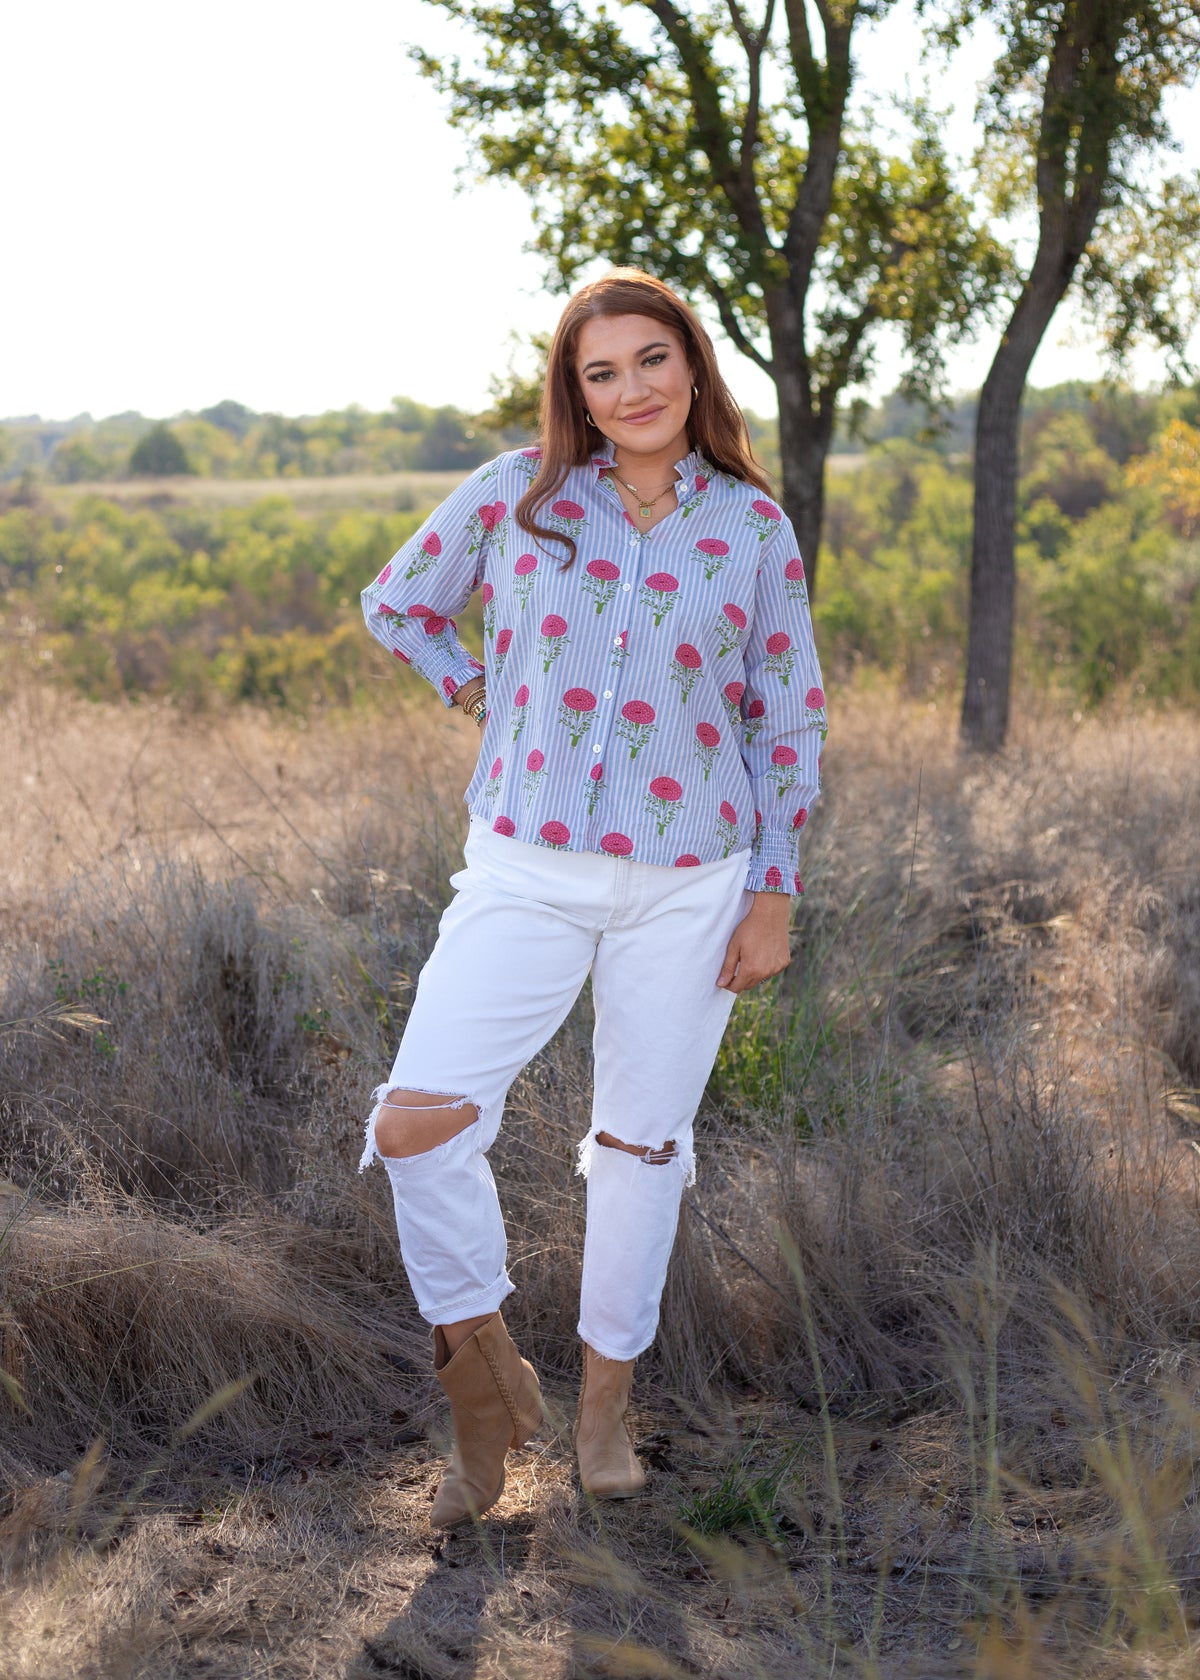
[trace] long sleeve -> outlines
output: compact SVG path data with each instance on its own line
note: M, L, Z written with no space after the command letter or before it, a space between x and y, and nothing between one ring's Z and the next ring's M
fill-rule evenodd
M820 769L826 731L825 698L813 636L803 569L792 526L785 516L764 546L756 585L753 623L745 654L746 687L740 703L744 729L742 755L753 787L756 821L747 885L753 891L801 892L798 861L802 832L820 790Z
M504 503L490 500L488 493L496 468L491 462L472 473L397 552L361 596L367 628L386 648L433 684L447 706L452 705L454 693L484 668L459 642L454 618L482 582L489 551L495 546L502 555L510 517Z

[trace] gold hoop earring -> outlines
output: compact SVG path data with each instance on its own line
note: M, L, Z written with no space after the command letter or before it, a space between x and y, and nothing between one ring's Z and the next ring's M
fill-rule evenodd
M585 421L594 429L600 430L599 429L589 411L585 406Z
M699 393L697 386L693 383L692 390L692 395L694 400L698 400Z

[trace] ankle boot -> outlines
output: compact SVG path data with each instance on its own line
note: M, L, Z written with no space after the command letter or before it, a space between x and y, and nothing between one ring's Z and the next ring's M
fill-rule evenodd
M621 1499L636 1495L645 1487L646 1475L636 1455L624 1419L629 1402L634 1362L605 1359L584 1343L583 1373L574 1437L582 1490L595 1499Z
M524 1444L541 1422L542 1410L539 1381L531 1365L520 1356L498 1311L450 1356L441 1328L435 1330L435 1371L450 1402L455 1443L450 1468L440 1486L430 1516L432 1526L446 1529L481 1515L498 1500L504 1488L506 1451Z

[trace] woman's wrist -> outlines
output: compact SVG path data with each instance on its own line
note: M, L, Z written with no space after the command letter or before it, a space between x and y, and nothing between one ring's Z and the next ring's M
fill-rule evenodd
M471 679L454 693L453 702L460 707L481 726L487 713L485 677L479 676Z

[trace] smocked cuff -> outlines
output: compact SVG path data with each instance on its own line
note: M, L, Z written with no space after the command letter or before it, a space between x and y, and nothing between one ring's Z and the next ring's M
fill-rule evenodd
M484 669L483 665L459 645L453 649L422 649L420 673L437 689L447 707L455 705L453 697L457 690L481 674Z
M751 849L746 885L749 890L756 892L775 892L791 895L803 893L803 885L795 866L796 855L794 841L790 835L760 830Z

